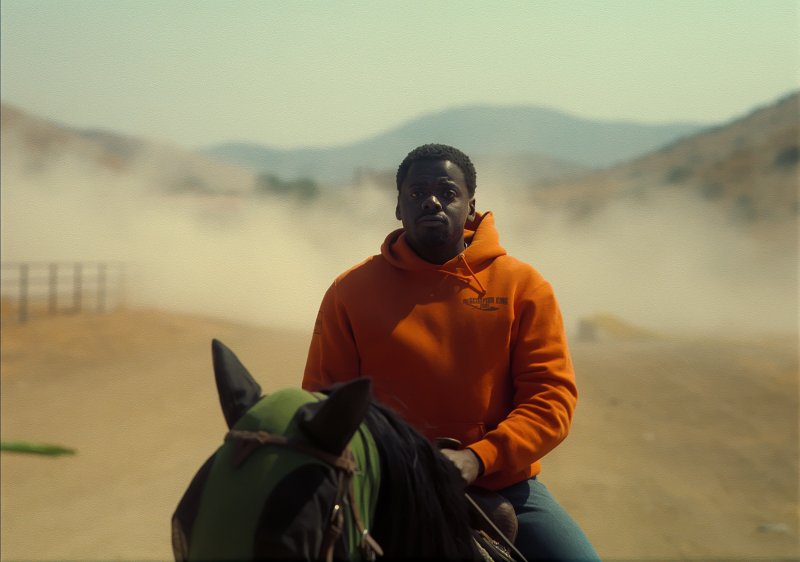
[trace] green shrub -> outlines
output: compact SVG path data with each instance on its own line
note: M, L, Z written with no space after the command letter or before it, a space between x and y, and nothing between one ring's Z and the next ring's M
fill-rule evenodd
M285 180L274 174L265 173L258 176L256 180L256 192L262 194L268 194L291 195L303 199L311 199L317 196L319 192L319 188L316 182L309 178L301 178L293 180Z

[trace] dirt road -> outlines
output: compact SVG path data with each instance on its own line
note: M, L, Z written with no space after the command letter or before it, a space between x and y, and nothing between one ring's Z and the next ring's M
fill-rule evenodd
M308 335L151 311L121 311L110 314L37 319L25 325L2 325L1 439L57 443L77 449L75 456L53 458L7 453L0 454L0 557L4 560L170 560L169 518L192 474L219 443L225 429L216 398L210 359L209 339L217 337L233 348L267 390L298 383L308 344ZM798 557L798 390L797 343L791 339L751 342L648 339L629 341L601 341L572 344L582 394L572 434L562 446L545 460L542 479L582 525L604 559L785 559Z

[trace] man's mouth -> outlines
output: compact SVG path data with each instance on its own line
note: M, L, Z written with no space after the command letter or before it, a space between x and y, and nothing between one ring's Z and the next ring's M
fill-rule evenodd
M429 215L424 215L418 218L416 221L417 224L421 224L438 225L446 223L446 219L443 215L437 214L431 214Z

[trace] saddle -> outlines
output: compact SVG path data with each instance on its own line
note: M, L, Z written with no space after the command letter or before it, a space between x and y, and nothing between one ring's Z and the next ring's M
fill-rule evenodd
M468 486L464 492L470 509L470 516L474 539L480 553L488 561L511 562L525 562L525 558L514 546L518 530L518 520L512 504L504 497L498 493L473 486ZM461 449L461 444L458 440L450 438L438 438L435 445L440 449Z
M518 528L518 523L516 514L510 502L500 494L476 487L471 486L466 489L465 493L472 512L472 522L473 526L486 532L490 537L499 542L503 542L503 537L513 544L516 539Z

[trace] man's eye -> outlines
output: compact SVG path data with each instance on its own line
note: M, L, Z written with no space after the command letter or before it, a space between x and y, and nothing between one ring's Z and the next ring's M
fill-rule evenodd
M456 191L451 189L452 190L448 190L444 193L444 197L449 200L451 200L455 198L457 194Z

